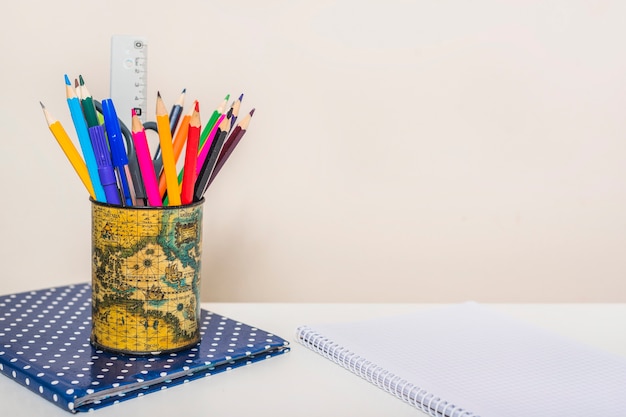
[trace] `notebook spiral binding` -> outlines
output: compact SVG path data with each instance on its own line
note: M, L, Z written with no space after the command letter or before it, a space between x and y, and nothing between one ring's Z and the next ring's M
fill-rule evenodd
M297 329L297 340L305 346L355 374L405 402L415 407L430 416L437 417L480 417L475 414L456 406L401 378L347 349L330 340L306 326L303 326Z

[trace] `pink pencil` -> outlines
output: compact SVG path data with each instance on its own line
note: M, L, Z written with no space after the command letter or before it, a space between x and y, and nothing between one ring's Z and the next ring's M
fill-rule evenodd
M162 206L162 202L159 191L158 183L147 141L144 128L139 118L136 114L134 109L132 109L132 137L144 185L148 200L150 206L158 207Z
M213 127L198 156L196 168L196 175L199 175L201 169L206 159L213 140L215 136L219 126L223 120L226 116L226 114L222 114L217 120Z

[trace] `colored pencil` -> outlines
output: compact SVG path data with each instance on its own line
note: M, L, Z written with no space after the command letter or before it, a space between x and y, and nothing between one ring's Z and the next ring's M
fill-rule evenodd
M85 85L82 75L79 75L79 86L77 91L80 91L79 97L83 111L86 121L88 127L92 127L100 124L95 107L92 95L91 94Z
M194 200L197 201L201 200L205 191L218 156L221 151L230 127L230 118L224 118L219 127L214 140L213 141L210 146L207 157L201 168L197 178L194 190Z
M183 89L176 103L173 105L169 115L170 121L170 130L172 135L174 136L183 110L186 92L186 89Z
M132 127L131 129L133 141L144 185L148 200L149 206L157 207L162 206L162 202L157 183L156 175L144 128L134 109L132 109Z
M179 187L177 178L176 165L173 150L172 135L169 126L169 117L164 103L159 92L157 95L156 112L157 126L163 162L163 168L166 180L166 187L168 195L169 205L173 206L177 206L181 204Z
M182 204L189 204L193 202L194 187L196 179L196 167L198 155L199 137L200 137L201 125L198 102L196 101L195 107L189 124L184 165L184 171L181 190L181 200Z
M229 136L221 151L217 161L207 185L207 189L215 178L232 153L247 131L250 121L255 111L254 107L239 123Z
M43 103L40 102L46 121L50 130L60 146L69 161L92 198L95 199L95 193L89 175L87 167L79 153L63 127L59 121L52 117L45 107Z
M66 96L67 102L83 155L84 160L88 170L90 179L92 184L97 201L106 202L106 196L99 177L97 164L87 125L83 115L79 100L70 82L69 77L65 74L66 92Z
M170 129L172 136L174 136L177 128L180 117L182 113L186 91L184 88L178 100L174 105L170 111L169 117L169 121ZM153 158L153 162L157 173L162 173L162 169L163 165L160 145L157 145L157 149Z
M74 81L74 89L78 99L79 99L79 102L82 101L83 97L82 92L78 79L75 78Z
M176 136L174 140L174 151L177 164L181 153L183 145L186 143L186 139L188 134L189 124L191 114L184 116L184 117L178 130ZM160 178L159 187L164 203L168 202L167 195L165 187L165 179L162 172L162 174ZM185 170L183 165L178 174L177 180L180 185L183 179ZM195 104L198 101L194 101L194 110L195 108ZM179 139L178 145L177 143L177 139Z
M202 149L207 140L207 139L214 127L220 123L218 120L219 117L224 114L226 106L230 97L230 94L227 94L223 100L213 112L207 123L203 129L200 139L199 149Z
M132 201L134 206L147 206L147 199L140 169L138 163L130 129L130 126L126 126L124 122L119 118L117 119L125 145L125 149L127 156L127 164L128 166L123 169L127 174L128 182L133 185L130 190ZM101 102L94 100L94 103L97 111L99 125L106 125L105 119L103 115L104 109Z
M206 157L206 152L203 154L200 153L208 141L209 146L216 132L217 127L224 116L224 110L230 96L228 93L220 104L217 109L214 110L209 120L203 129L200 138L198 149L198 161L196 165L196 177L199 172L202 163ZM185 168L183 167L178 174L178 182L181 183L184 175ZM164 186L162 190L160 182L160 190L164 196Z
M231 129L235 127L238 116L240 109L241 104L244 94L242 93L238 98L238 99L234 101L228 113L228 117L232 118L231 119Z
M174 157L177 164L187 139L191 114L184 115L177 130L175 136L173 140L173 145ZM161 171L159 178L159 191L161 196L165 196L166 192L166 187L165 174ZM182 180L182 173L180 173L177 179L180 184Z
M122 205L178 206L191 204L202 199L205 192L245 134L255 110L251 110L242 120L238 120L243 97L243 93L228 106L230 94L225 96L204 126L200 122L199 103L195 101L192 111L183 116L186 89L182 90L179 98L168 113L161 94L157 91L156 104L156 122L142 122L135 110L131 111L131 130L119 121L111 100L96 101L88 89L81 74L76 80L74 88L65 74L66 94L67 102L80 145L80 149L74 146L71 139L58 120L53 118L41 102L41 106L49 128L69 160L93 200ZM151 155L146 133L149 128L158 132L158 145L156 155ZM184 163L178 163L184 147L186 149ZM138 198L137 182L141 183L141 202ZM177 165L183 167L177 173Z
M211 148L211 146L219 130L220 126L224 120L228 120L225 114L221 114L216 123L210 133L204 145L200 148L198 156L197 173L199 176L199 171L204 163Z

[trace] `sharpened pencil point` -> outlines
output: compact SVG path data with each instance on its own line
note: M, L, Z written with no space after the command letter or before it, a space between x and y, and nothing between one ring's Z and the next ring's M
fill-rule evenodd
M79 82L82 87L84 84L84 80L82 76L83 75L79 75Z
M75 79L74 83L74 87L77 88L79 87L79 83L78 79Z
M131 109L131 114L132 116L136 116L136 112L134 108Z
M157 97L160 98L161 98L160 91L157 91Z
M197 112L201 111L199 109L199 103L196 99L195 104L195 111Z
M254 116L253 115L255 111L255 108L254 108L249 112L250 116Z
M39 102L41 106L43 110L44 108L45 110L45 108L44 104L40 101Z
M71 86L71 83L69 78L67 74L65 74L64 77L65 77L65 81L66 85Z
M245 93L241 93L241 94L238 99L240 101L242 101L244 94Z
M186 92L186 88L183 89L181 94L185 94Z

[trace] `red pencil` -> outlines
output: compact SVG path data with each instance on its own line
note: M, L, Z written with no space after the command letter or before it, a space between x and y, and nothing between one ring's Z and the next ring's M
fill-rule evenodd
M194 110L191 116L189 124L185 156L181 195L181 204L189 204L193 202L194 185L196 180L196 169L201 126L199 110L199 103L196 101Z

